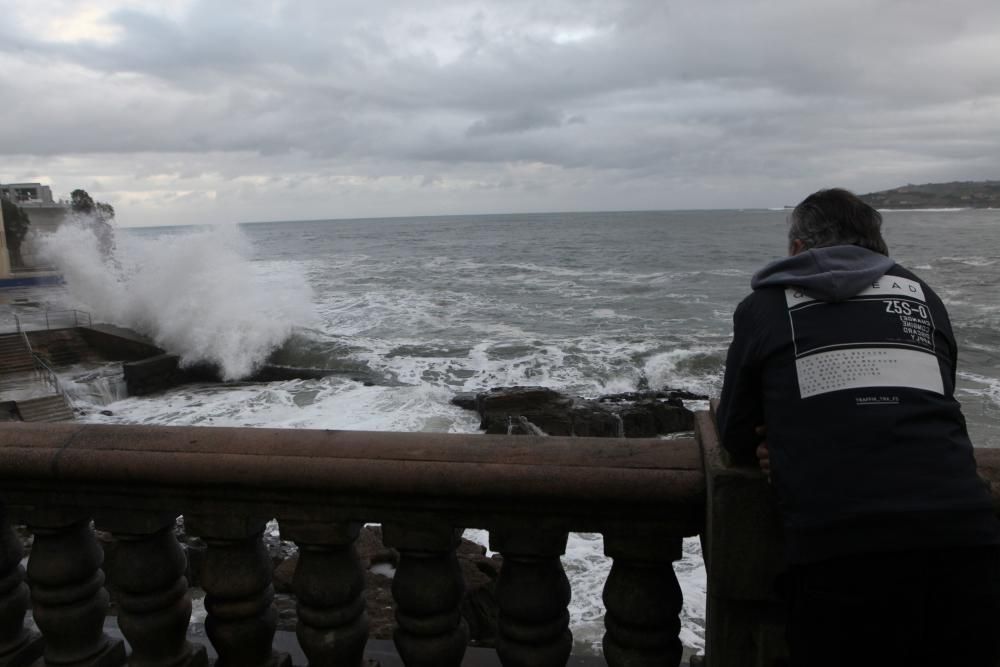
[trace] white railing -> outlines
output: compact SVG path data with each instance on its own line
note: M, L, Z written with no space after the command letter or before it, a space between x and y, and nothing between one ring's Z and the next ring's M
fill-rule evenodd
M34 372L40 379L50 386L56 394L61 395L71 409L74 407L72 400L62 387L57 373L43 360L41 356L35 353L28 338L26 331L19 329L20 334L30 354L34 364Z
M56 328L64 328L84 326L92 326L92 317L89 312L75 309L51 310L47 308L44 312L32 313L27 315L14 313L14 318L17 332L21 333L25 331L44 329L49 330Z

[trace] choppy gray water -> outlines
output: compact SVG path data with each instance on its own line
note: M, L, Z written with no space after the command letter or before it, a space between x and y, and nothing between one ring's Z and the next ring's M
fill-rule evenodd
M244 225L259 258L303 262L319 308L321 332L350 355L396 375L401 381L457 389L477 389L500 384L525 383L544 384L587 394L668 384L717 394L734 306L748 291L749 276L766 261L785 252L786 213L778 211L702 211L491 216ZM917 272L937 290L949 307L960 348L960 393L977 446L1000 446L1000 211L885 212L885 234L897 261Z
M518 215L251 224L241 226L246 267L232 258L212 259L212 235L179 228L124 230L119 245L137 255L136 267L164 264L162 271L130 283L112 299L96 277L87 275L88 289L46 293L47 300L96 312L98 319L134 318L119 324L181 329L166 337L182 346L222 340L218 354L233 354L250 331L273 328L276 320L295 319L302 308L274 311L275 303L306 299L311 310L279 356L294 365L366 369L387 379L385 384L367 387L343 378L186 388L155 397L118 400L103 392L112 416L91 412L91 421L398 430L475 431L478 420L448 403L454 393L512 384L540 384L585 395L650 387L678 387L718 395L733 308L749 290L749 278L758 267L786 252L786 212L756 210ZM1000 211L885 212L885 234L895 259L928 280L949 307L960 347L959 392L977 446L1000 447ZM607 569L599 536L573 536L565 562L574 584L573 631L583 642L596 642L602 633L600 592ZM684 641L699 646L704 608L704 576L696 541L689 541L678 569L686 597ZM123 300L172 314L158 324L153 314L115 310ZM217 333L210 326L213 320L238 323L236 335ZM198 273L204 261L220 264L208 278Z

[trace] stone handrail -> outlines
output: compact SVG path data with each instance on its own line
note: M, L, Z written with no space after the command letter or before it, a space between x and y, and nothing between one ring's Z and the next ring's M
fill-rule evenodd
M277 517L283 538L296 542L301 553L292 583L298 598L298 640L311 665L361 665L367 636L362 569L353 545L362 522L382 523L385 541L402 555L393 582L397 624L394 638L400 657L407 666L458 667L465 651L467 632L458 612L463 586L454 550L462 528L488 528L492 548L505 557L496 589L499 608L497 652L503 666L565 666L572 645L568 622L569 583L560 563L569 531L602 533L613 566L605 587L606 620L605 659L614 667L679 664L681 593L670 563L680 558L681 538L701 533L706 490L699 445L693 440L646 440L227 428L6 424L0 427L0 667L28 664L44 651L44 664L81 667L125 665L125 648L102 631L108 605L101 555L90 522L119 539L111 577L117 592L119 628L132 649L129 664L153 667L206 665L205 652L185 640L191 610L182 551L173 532L175 517L184 514L186 530L208 543L201 581L206 591L206 631L223 667L288 666L289 658L271 648L275 629L270 563L261 539L266 521ZM24 583L20 546L9 525L27 525L35 539ZM23 628L30 589L30 604L42 638Z
M364 577L353 545L361 522L382 522L385 540L402 554L392 588L397 608L396 646L404 664L450 667L461 664L467 638L458 611L463 589L454 550L461 527L489 528L492 548L504 555L497 594L500 609L498 655L503 666L546 667L566 664L571 644L567 618L568 582L559 562L569 531L601 532L614 565L605 587L606 618L605 659L614 667L677 665L681 656L678 636L681 595L670 564L679 558L681 537L701 534L708 575L705 663L711 667L774 666L784 653L783 610L772 585L782 566L781 529L769 484L758 469L730 465L720 447L710 412L697 414L696 439L679 441L217 428L0 424L0 667L25 666L44 653L44 664L77 667L130 665L150 667L206 665L205 651L184 638L191 612L182 551L173 532L175 516L185 514L186 529L209 544L201 579L206 590L206 629L223 667L288 665L288 657L271 649L275 629L270 566L261 539L266 519L278 517L283 538L296 541L301 553L292 584L298 596L298 640L311 665L360 665L368 633L363 598ZM109 601L91 521L120 540L112 574L118 596L120 629L132 647L130 656L101 629ZM977 449L979 472L990 485L1000 514L1000 449ZM25 584L20 543L11 524L28 525L35 538ZM23 627L29 590L35 620L45 639Z

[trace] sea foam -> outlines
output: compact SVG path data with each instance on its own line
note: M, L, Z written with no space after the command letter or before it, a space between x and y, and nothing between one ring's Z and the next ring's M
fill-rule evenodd
M295 326L308 326L315 318L308 284L291 263L267 262L264 268L250 261L250 245L237 227L225 226L145 237L118 234L117 247L111 257L102 254L93 231L80 225L66 225L41 240L43 255L63 273L69 295L97 320L130 328L151 338L166 351L180 355L182 365L208 363L217 366L224 380L238 380L251 374L291 334Z

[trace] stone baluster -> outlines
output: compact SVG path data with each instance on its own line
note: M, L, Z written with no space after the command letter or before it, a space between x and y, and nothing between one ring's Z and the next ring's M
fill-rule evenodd
M293 540L300 551L293 579L293 587L297 597L297 635L301 647L312 666L358 667L362 664L369 626L364 592L365 573L354 547L361 525L357 523L328 523L281 520L280 526L283 539Z
M205 624L206 632L219 656L215 667L291 667L288 654L274 651L272 643L276 627L277 613L273 606L272 565L261 538L267 520L220 514L214 515L185 515L186 531L201 537L208 546L201 574L201 583L206 592L205 607L208 615Z
M20 562L23 557L23 546L9 523L4 506L0 503L0 667L18 667L32 663L42 655L43 644L39 633L30 631L24 626L24 619L30 602L28 588L24 581L25 574Z
M681 538L637 535L605 535L605 554L615 560L602 593L606 608L605 624L606 628L603 644L605 657L610 667L677 667L682 659L682 647L679 637L682 594L671 562L681 559Z
M175 535L175 517L171 515L116 512L100 516L100 527L112 532L118 541L117 549L110 565L109 576L119 609L118 624L132 651L128 661L129 667L208 667L205 647L192 645L186 638L192 608L185 571L186 557Z
M109 595L104 586L105 576L101 568L104 556L88 519L68 516L60 512L47 513L43 511L36 516L28 516L29 527L34 534L34 542L27 570L33 606L33 617L45 640L43 665L47 667L115 667L126 664L123 641L111 639L103 630L105 617L109 607Z
M432 526L420 525L386 524L383 528L383 543L400 551L400 560L393 581L392 590L396 606L397 627L394 634L395 646L406 667L459 667L464 656L469 634L468 627L461 615L460 608L464 593L464 582L455 551L463 532L446 525Z
M568 536L566 532L510 527L490 532L491 549L501 552L503 560L496 593L499 608L497 650L500 661L504 667L564 667L572 649L572 635L569 629L568 605L571 596L569 583L560 560L565 551Z

